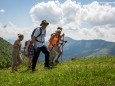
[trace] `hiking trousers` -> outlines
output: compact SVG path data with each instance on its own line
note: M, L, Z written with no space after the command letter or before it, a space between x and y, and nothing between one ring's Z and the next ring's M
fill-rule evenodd
M49 52L46 46L45 45L41 47L39 47L37 48L37 52L35 49L34 54L34 58L32 60L32 69L35 69L37 61L39 57L41 50L44 55L45 53L45 61L44 66L47 67L49 66Z
M22 63L22 59L21 55L17 49L13 49L12 56L12 64L13 66L18 65L20 65Z

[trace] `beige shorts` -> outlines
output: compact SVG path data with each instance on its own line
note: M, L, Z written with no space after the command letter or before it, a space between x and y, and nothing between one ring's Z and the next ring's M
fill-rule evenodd
M21 54L20 54L17 52L12 52L12 65L22 64L20 63L22 63L22 59Z
M58 47L60 46L55 46L52 50L51 49L48 50L51 50L50 52L50 57L54 57L62 50Z

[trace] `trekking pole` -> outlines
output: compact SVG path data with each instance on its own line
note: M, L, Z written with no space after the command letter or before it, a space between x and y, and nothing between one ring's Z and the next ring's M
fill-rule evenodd
M62 50L61 61L62 63L63 53L63 43L62 45ZM64 41L64 35L62 40Z

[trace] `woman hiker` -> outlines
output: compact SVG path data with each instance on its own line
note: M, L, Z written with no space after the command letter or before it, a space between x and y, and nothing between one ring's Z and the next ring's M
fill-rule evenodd
M21 64L22 63L21 50L21 44L22 46L21 42L23 40L24 36L25 35L20 34L18 34L18 39L14 42L13 46L12 57L12 72L13 72L17 71L17 66Z
M55 59L55 63L59 63L59 58L62 54L62 50L61 50L59 45L61 40L63 42L68 42L61 39L64 35L64 34L61 35L62 28L60 27L58 27L56 31L54 32L56 33L51 34L51 37L49 41L48 47L50 51L50 65L52 65L53 67L54 63L54 59ZM56 56L58 52L58 55L56 59L55 58Z

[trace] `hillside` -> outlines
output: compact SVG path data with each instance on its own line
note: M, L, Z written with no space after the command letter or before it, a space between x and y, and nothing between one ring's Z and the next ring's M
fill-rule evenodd
M12 44L8 42L2 38L0 36L0 69L3 68L7 68L11 66L12 62ZM22 55L21 55L23 59L24 62L27 62L27 58L22 51Z
M37 66L38 71L32 72L31 70L27 70L27 65L21 65L18 70L18 72L12 73L11 72L11 68L5 69L0 70L0 85L3 86L115 86L115 57L110 56L108 57L104 57L86 58L78 58L74 60L68 61L66 61L57 65L55 68L48 70L49 69L44 69L43 64L45 63L38 63Z
M107 56L113 55L111 56L115 55L115 42L110 42L98 39L96 40L75 40L69 37L65 37L64 39L68 41L64 47L63 48L63 60L67 60L72 58L75 57L85 57L100 56L104 56L109 55ZM44 56L41 52L40 58L39 56L39 60L44 60ZM48 42L46 42L46 45L48 45ZM25 41L21 42L24 43L24 42Z
M0 36L0 68L8 67L11 66L11 60L12 54L11 56L12 49L12 45L8 42L2 38Z
M84 57L99 56L114 55L115 55L115 42L109 42L102 40L73 40L70 38L68 39L68 37L64 39L68 40L68 43L64 46L64 52L63 56L66 57L62 59L67 59L73 57Z

